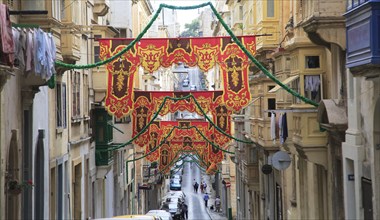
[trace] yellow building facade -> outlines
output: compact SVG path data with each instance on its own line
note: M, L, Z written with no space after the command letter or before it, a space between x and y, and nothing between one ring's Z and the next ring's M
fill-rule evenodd
M236 136L251 140L254 144L245 144L237 143L236 186L237 219L328 219L344 217L342 191L337 185L341 184L341 135L332 140L333 133L337 130L324 131L319 122L327 117L324 113L332 98L344 109L343 94L339 91L344 83L344 53L345 43L343 14L344 4L337 1L329 2L269 1L241 1L237 2L227 1L232 18L231 29L237 31L242 27L241 33L257 35L257 49L255 57L273 75L291 89L317 103L323 103L319 109L293 96L271 80L259 69L253 65L250 70L250 83L252 98L250 105L240 114L241 120L235 119L235 126L244 123L236 131ZM272 159L277 151L287 152L291 161L288 168L280 170L274 168ZM288 136L285 142L281 142L278 129L279 118L286 113ZM275 114L276 133L271 135L271 115ZM238 11L243 14L237 16Z

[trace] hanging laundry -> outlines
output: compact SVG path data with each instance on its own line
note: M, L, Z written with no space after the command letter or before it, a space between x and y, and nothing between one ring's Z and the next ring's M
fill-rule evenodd
M279 118L278 123L279 135L280 143L283 144L284 140L283 142L282 134L281 136L283 129L282 124L283 116L282 118L283 114L281 112Z
M40 29L18 28L12 28L15 55L14 60L15 65L23 72L28 73L32 72L37 75L44 79L50 79L52 75L56 73L55 68L56 52L56 48L55 43L53 37L51 33L47 33Z
M10 66L13 67L14 57L14 45L12 29L11 24L8 7L4 4L0 4L0 41L1 39L0 48L0 63L2 63Z
M275 113L271 112L271 117L270 130L271 140L275 141L274 142L275 144L276 136L276 120Z
M13 34L14 48L15 55L14 53L14 65L19 67L19 68L23 73L25 69L25 62L26 42L26 34L25 30L19 29L17 29L13 27L12 30Z
M288 136L287 120L287 117L285 112L282 116L281 123L281 127L282 127L280 135L280 141L282 145L286 140Z
M27 73L34 69L34 29L27 31L26 52L26 57L25 70Z

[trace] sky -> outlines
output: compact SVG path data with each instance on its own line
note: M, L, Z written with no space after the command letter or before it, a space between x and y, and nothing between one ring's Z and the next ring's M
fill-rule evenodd
M177 10L177 19L181 26L181 33L184 29L184 25L187 23L191 23L192 20L197 18L202 10L206 8L206 7L201 8L192 10ZM215 7L215 3L214 0L151 0L152 4L156 4L158 5L162 3L170 5L179 6L189 6L198 5L203 3L210 2L214 4Z

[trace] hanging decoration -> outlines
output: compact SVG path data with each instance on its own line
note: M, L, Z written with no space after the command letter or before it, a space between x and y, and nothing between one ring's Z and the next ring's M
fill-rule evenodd
M213 130L210 130L209 122L199 121L185 120L187 121L160 121L151 124L148 133L148 137L149 141L147 145L145 145L145 153L150 156L145 157L151 162L160 160L160 152L167 150L175 153L180 151L197 152L198 155L207 155L207 161L215 162L219 162L223 160L223 154L222 152L223 146L218 147L215 143L211 144L205 141L205 137L209 140L213 140L214 138ZM163 140L165 134L171 134L165 138L165 143L162 144L160 151L155 151L155 147L159 145ZM168 155L166 152L164 156Z
M110 114L114 115L118 118L129 115L132 109L133 88L134 78L138 70L138 66L140 65L140 59L135 54L133 49L125 53L118 59L116 59L106 64L106 67L108 74L107 90L105 103L105 107ZM119 40L115 41L100 41L100 50L99 59L106 59L121 51L131 40Z
M218 64L220 65L224 83L223 99L229 109L235 111L241 110L250 100L250 93L248 83L248 70L249 64L247 56L240 49L229 37L206 37L202 38L166 38L142 39L132 48L118 58L106 64L108 75L107 93L105 106L109 112L119 118L129 115L133 107L133 81L140 65L147 72L152 73L162 67L168 68L175 64L182 62L190 66L198 66L202 71L206 72ZM100 39L100 57L103 61L117 54L134 39ZM241 36L239 38L248 49L253 53L255 52L255 36ZM158 102L163 99L157 99Z
M222 131L222 132L209 124L210 128L215 134L215 143L222 146L231 139L222 133L231 134L231 124L230 115L233 113L225 105L222 99L222 91L208 91L192 92L193 98L178 100L169 99L171 100L166 100L166 102L159 112L159 109L164 101L165 97L184 97L190 94L189 92L164 92L156 91L152 92L148 91L134 91L134 103L132 115L132 136L134 137L146 127L148 122L150 122L154 113L157 112L161 115L165 115L169 113L174 113L178 111L185 111L194 112L200 115L211 113L214 122ZM149 140L148 133L149 128L133 141L141 147L147 144ZM201 110L194 101L195 99L201 108Z

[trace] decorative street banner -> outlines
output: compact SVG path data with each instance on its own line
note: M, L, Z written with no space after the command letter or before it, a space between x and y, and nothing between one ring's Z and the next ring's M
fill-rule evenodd
M131 49L125 53L118 59L116 59L106 65L106 67L108 74L107 91L105 103L105 106L109 113L119 118L130 114L132 105L133 90L130 88L133 88L134 77L138 70L138 66L140 65L140 61L139 57L134 54L134 50ZM131 40L120 40L116 41L100 41L100 50L99 59L106 59L112 56L117 53L123 49L125 44L129 44Z
M198 66L202 71L206 72L219 63L224 85L223 100L229 110L238 111L250 102L250 93L248 85L248 74L249 60L242 50L232 41L230 37L204 37L202 38L151 38L141 39L131 50L124 54L119 58L107 64L108 80L106 102L106 107L109 112L119 118L129 115L133 106L133 78L139 66L143 67L145 71L152 73L162 67L168 68L175 64L182 62L190 66ZM134 39L99 39L100 49L100 58L104 60L114 55L131 42ZM238 38L250 52L251 54L255 54L255 36L243 36Z
M218 148L225 148L222 146L218 146L218 144L213 145L207 142L206 138L210 141L214 140L213 130L210 130L210 126L208 122L202 121L195 121L188 120L184 121L162 121L156 122L150 125L148 135L149 142L145 147L145 153L149 154L146 158L151 162L160 160L160 156L159 152L166 149L175 154L180 151L196 152L200 156L207 155L206 161L217 163L223 161L223 152ZM154 149L159 146L166 136L165 143L160 148L164 145L166 147L159 150ZM171 136L166 137L167 133Z
M159 108L163 102L165 97L171 97L176 98L186 96L190 94L189 92L164 92L156 91L152 92L148 91L134 91L134 102L132 116L132 136L135 137L138 133L142 132L142 129L151 121L153 114L159 110ZM233 112L228 109L223 101L221 91L196 91L191 93L197 101L200 106L206 114L211 113L213 123L224 132L231 135L231 123L230 116ZM194 102L194 99L175 101L168 99L160 112L160 115L165 115L169 113L174 113L179 110L180 111L186 110L190 112L195 112L200 115L204 115L203 114ZM210 130L212 129L215 135L215 143L223 147L230 139L225 135L210 125ZM139 136L134 142L141 147L147 145L149 140L148 133L149 128Z

